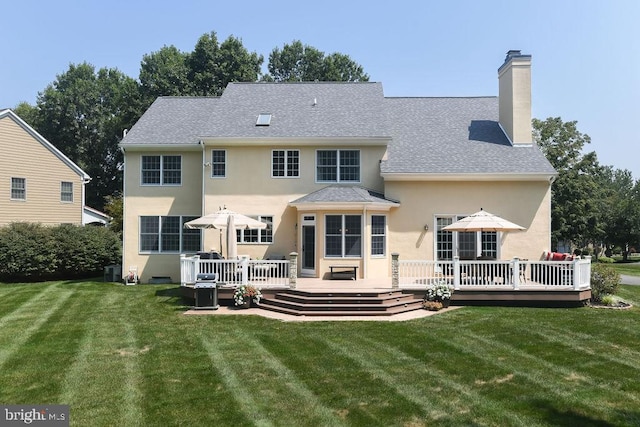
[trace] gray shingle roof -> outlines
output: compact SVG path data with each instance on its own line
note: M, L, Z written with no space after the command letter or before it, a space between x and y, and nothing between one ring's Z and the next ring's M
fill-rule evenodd
M293 137L380 137L388 136L388 130L384 118L382 85L378 83L346 83L301 83L232 83L228 85L220 99L220 104L204 130L204 136L213 137L288 138ZM270 113L272 117L270 126L256 126L256 119L260 113Z
M477 97L473 98L385 98L387 117L393 139L388 148L388 160L381 162L381 173L425 173L448 174L503 173L555 173L553 168L535 144L530 147L512 147L498 123L498 97Z
M384 197L383 193L357 186L331 185L304 196L291 202L292 204L313 203L347 203L370 204L380 204L392 206L396 206L399 202Z
M230 83L221 97L162 97L157 99L121 142L122 146L137 144L196 144L203 138L369 138L390 138L387 157L381 164L382 174L552 174L556 172L537 147L512 147L498 123L498 99L494 97L454 98L384 98L381 83ZM256 119L260 113L272 113L270 126L256 126Z
M149 108L127 134L121 143L125 147L131 144L194 144L198 142L205 126L219 101L218 97L159 97Z

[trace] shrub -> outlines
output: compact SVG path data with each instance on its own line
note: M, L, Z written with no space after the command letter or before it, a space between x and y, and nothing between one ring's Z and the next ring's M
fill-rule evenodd
M604 263L606 264L611 263L615 263L615 259L614 259L610 257L604 256L600 256L597 261L600 263Z
M56 279L66 279L90 277L101 273L104 266L119 262L121 251L120 239L113 231L103 227L86 227L70 225L62 225L54 227L46 227L39 224L25 223L14 223L0 229L0 281L34 281Z
M592 264L591 271L591 295L592 293L591 301L601 303L605 295L613 295L617 292L620 282L620 274L610 266L603 264Z

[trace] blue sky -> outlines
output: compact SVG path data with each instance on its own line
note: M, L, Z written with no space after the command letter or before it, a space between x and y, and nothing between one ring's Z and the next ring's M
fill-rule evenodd
M265 65L271 50L297 39L327 53L338 52L346 54L363 66L372 81L382 81L386 96L464 96L497 95L497 70L509 49L518 49L533 56L533 116L542 119L559 115L564 121L577 120L579 130L593 138L587 151L596 151L602 164L630 170L640 180L640 134L635 128L640 120L640 3L636 0L580 1L554 0L482 1L478 0L373 2L369 1L277 2L253 1L130 1L113 0L106 2L62 0L47 2L30 0L4 1L0 7L0 27L3 41L0 62L0 108L13 107L23 100L34 105L38 94L72 63L88 62L97 67L114 67L137 79L142 56L166 45L174 45L184 51L191 51L201 34L215 31L220 41L231 35L241 38L245 47L265 56Z

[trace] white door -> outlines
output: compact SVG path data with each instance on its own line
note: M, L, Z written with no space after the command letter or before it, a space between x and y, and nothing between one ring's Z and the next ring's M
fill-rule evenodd
M301 276L306 276L315 277L316 239L315 215L303 215L302 219L301 236L302 247L301 260Z

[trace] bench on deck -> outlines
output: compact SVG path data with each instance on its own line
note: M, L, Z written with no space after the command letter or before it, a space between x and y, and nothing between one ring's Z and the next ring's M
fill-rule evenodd
M332 280L337 279L343 279L345 278L353 280L357 280L357 272L358 266L338 265L332 265L334 266L329 266L330 270L330 277Z

